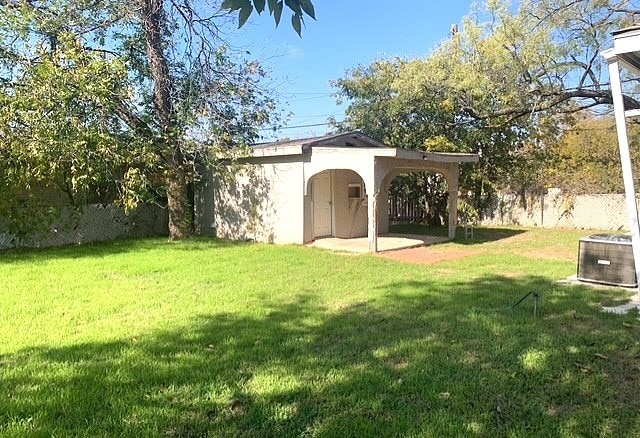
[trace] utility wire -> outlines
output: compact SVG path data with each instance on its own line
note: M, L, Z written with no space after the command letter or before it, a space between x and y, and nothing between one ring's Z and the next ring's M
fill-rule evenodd
M291 103L296 102L307 101L311 100L324 99L329 96L313 96L311 97L304 97L299 99L287 100L287 101Z
M303 128L314 127L325 126L330 125L329 121L324 123L310 124L305 125L287 126L280 128L276 129L270 128L261 128L260 131L277 131L294 129ZM341 122L335 122L337 123L341 123L344 121L339 121Z
M282 95L289 95L293 96L298 95L314 95L329 96L333 95L333 93L327 92L287 92L285 93L279 93Z

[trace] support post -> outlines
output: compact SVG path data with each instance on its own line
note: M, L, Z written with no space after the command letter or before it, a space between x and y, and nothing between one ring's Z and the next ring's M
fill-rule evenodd
M373 186L368 194L368 248L370 252L376 253L378 252L377 219L377 194Z
M459 177L459 167L457 164L452 166L445 175L445 178L447 182L448 192L448 236L450 239L454 239L456 235L456 230L458 219L458 212L457 205L458 201Z
M626 200L629 219L629 225L632 241L632 248L635 266L636 278L640 279L640 224L638 218L638 214L636 197L634 185L630 151L629 146L624 103L620 75L620 67L617 58L609 59L609 66L610 80L618 138Z
M454 239L456 235L456 230L458 218L457 215L457 207L458 191L456 186L454 190L449 186L448 195L449 210L448 219L448 236L450 239Z

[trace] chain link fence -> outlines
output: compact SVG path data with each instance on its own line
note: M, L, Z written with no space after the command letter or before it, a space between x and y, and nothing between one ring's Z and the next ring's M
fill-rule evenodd
M512 193L499 193L494 199L492 207L483 211L480 223L484 225L515 225L540 227L609 230L628 230L629 224L625 196L624 194L586 194L574 195L563 192L559 189L548 189L545 194L529 195L525 198Z
M112 204L92 204L80 208L62 207L60 217L42 231L37 231L26 237L19 237L11 233L8 228L0 224L0 249L45 247L113 240L120 238L158 236L167 235L167 210L155 205L143 205L134 211L127 213L122 208Z
M496 225L513 225L538 227L610 230L628 230L628 216L624 194L591 194L575 195L564 193L559 189L548 189L547 193L536 195L528 195L525 199L513 193L500 193L495 196L493 204L490 208L483 211L479 224L487 226ZM27 247L45 247L113 240L120 238L129 238L167 235L168 224L167 210L155 205L143 205L127 215L123 209L113 204L93 204L81 208L63 207L58 219L43 230L26 237L19 237L13 234L0 222L0 250L5 249ZM392 198L389 203L389 216L394 221L420 221L425 216L420 205Z

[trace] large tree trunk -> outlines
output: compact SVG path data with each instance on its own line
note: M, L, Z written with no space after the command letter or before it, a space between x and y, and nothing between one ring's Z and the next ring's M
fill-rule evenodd
M162 38L163 26L163 6L164 0L141 0L141 16L142 26L144 31L151 74L154 84L154 106L156 115L161 131L161 137L159 146L166 157L165 164L168 168L166 173L167 205L169 216L169 233L170 239L181 239L191 236L193 231L191 208L187 189L189 181L185 160L181 148L181 138L175 117L175 108L172 99L173 82L164 50Z
M183 169L176 167L166 176L167 204L169 215L169 235L171 240L183 239L192 235L192 208L188 194L188 178L186 173Z

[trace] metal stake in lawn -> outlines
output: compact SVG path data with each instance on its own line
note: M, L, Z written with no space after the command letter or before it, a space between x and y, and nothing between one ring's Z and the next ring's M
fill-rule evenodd
M534 317L538 316L537 315L537 309L540 301L541 295L540 293L531 291L524 296L510 308L513 309L523 302L524 300L530 296L533 296L534 300Z

